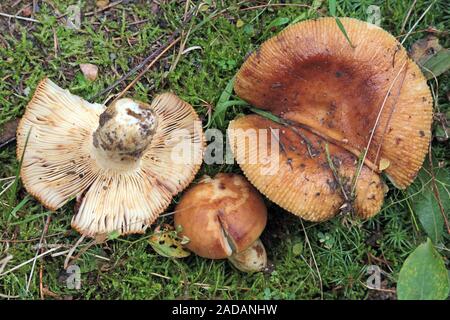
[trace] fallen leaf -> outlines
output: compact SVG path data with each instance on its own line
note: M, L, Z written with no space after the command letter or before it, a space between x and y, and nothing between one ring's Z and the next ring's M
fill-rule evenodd
M450 136L450 111L445 112L447 113L440 113L436 112L434 115L435 120L434 124L435 124L434 136L438 142L444 142L448 140Z
M427 61L423 66L424 70L424 74L428 80L437 77L445 72L450 69L450 50L446 49L442 49Z
M431 240L427 238L427 241L416 248L408 257L405 261L400 271L397 287L397 295L399 300L445 300L449 294L449 275L444 263L442 256L436 250L433 245Z
M390 161L386 159L382 158L380 161L379 166L379 170L382 171L386 170L390 165Z
M103 9L108 5L110 1L108 0L97 0L96 3L97 8L102 9Z
M80 64L80 68L82 72L86 79L90 81L94 81L97 79L98 73L98 68L96 65L92 64Z
M450 69L450 50L443 48L439 41L437 37L433 35L427 35L426 37L418 40L411 46L410 53L411 58L420 66L422 67L424 74L428 80L438 76Z
M419 172L417 178L413 184L409 187L407 191L410 197L411 207L418 218L423 228L429 237L434 243L438 243L442 240L444 228L444 221L437 198L433 189L433 185L429 161L425 160L424 166ZM433 168L436 184L438 190L441 203L444 208L450 208L450 197L448 197L450 189L447 187L450 183L450 174L446 168L440 168L437 164L433 164Z
M0 129L0 148L6 145L14 140L16 135L16 130L20 119L14 119L4 124Z
M189 256L190 252L185 250L182 245L182 243L186 243L186 239L179 240L175 232L168 227L163 230L156 229L153 235L149 238L149 242L152 247L159 255L170 258L183 258Z
M442 49L442 47L439 43L439 39L433 35L429 35L424 38L417 40L411 47L410 53L411 57L414 61L420 65L422 65L427 61L434 55Z

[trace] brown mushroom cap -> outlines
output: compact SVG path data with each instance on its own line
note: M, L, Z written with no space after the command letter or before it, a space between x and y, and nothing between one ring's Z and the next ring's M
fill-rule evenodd
M373 127L375 129L365 163L372 168L377 168L382 159L391 164L384 172L398 188L405 188L413 181L423 162L431 138L432 98L426 80L418 66L409 58L406 51L394 37L379 27L351 18L340 19L355 48L351 48L333 17L301 22L291 26L266 42L246 60L237 75L234 88L238 96L255 106L269 111L283 118L302 124L310 130L359 157L369 144Z
M187 245L188 249L200 256L212 259L221 259L229 257L235 252L242 252L257 240L265 227L267 219L267 211L261 196L245 178L239 175L220 173L212 179L208 177L186 191L177 205L174 218L176 227L181 226L181 234L188 237L190 241Z
M310 132L298 127L289 128L257 115L249 115L233 120L230 124L228 132L231 146L239 164L249 181L271 200L290 212L312 221L322 221L333 217L344 203L341 189L334 176L326 156L325 147L326 141ZM353 205L356 212L360 217L365 218L373 216L380 210L384 198L383 184L379 176L364 165L356 186L356 198ZM357 166L357 158L339 146L329 144L329 154L347 192L351 193L351 185ZM266 161L251 161L250 155L259 154L259 157L264 156L260 149L261 144L260 140L265 138L268 144ZM241 136L248 130L255 130L261 133L260 129L266 129L266 136L256 135L257 141L251 141ZM279 164L273 167L277 170L268 174L263 174L269 164ZM280 143L280 148L271 153L271 143ZM275 139L270 138L278 130L279 137Z
M203 133L193 124L199 120L193 108L173 94L167 93L156 96L151 105L127 99L120 100L107 108L103 105L90 103L62 89L48 79L40 82L32 99L28 105L17 131L17 156L19 160L24 154L21 175L25 188L45 206L52 210L56 210L75 197L81 198L81 202L71 225L81 233L89 236L116 231L121 234L142 233L170 203L172 197L185 188L193 179L201 164L203 149ZM181 145L190 148L192 156L189 161L177 161L175 154ZM134 143L134 151L129 145Z

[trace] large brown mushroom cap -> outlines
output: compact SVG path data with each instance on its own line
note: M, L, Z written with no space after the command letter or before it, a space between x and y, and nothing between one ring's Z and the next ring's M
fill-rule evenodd
M230 124L228 132L230 143L238 163L249 180L254 185L265 195L283 208L308 220L315 221L322 221L333 217L344 203L341 188L334 176L327 158L325 150L326 141L306 130L297 127L289 128L257 115L249 115L233 120ZM356 186L356 198L353 205L356 212L360 217L365 218L373 216L380 210L384 198L383 184L379 176L364 165ZM346 190L350 195L352 180L357 168L357 158L339 146L329 144L329 154ZM244 132L258 131L254 141L244 137ZM268 148L264 151L261 146L267 140ZM278 143L279 147L272 150L271 143ZM278 131L278 138L272 138ZM251 155L257 155L254 160L251 159ZM263 136L260 130L266 130ZM274 171L268 170L272 165Z
M315 20L310 20L293 25L266 42L248 58L236 75L235 90L240 97L256 107L267 110L281 117L304 125L311 131L340 146L358 157L369 144L371 133L375 129L365 163L371 167L378 168L380 161L391 164L384 172L398 188L405 188L413 181L423 162L431 136L432 98L425 79L420 69L408 56L406 51L394 37L379 27L352 18L339 18L355 48L350 47L334 18L323 18Z
M107 108L103 105L90 103L62 89L48 79L44 79L38 86L17 129L17 158L23 157L21 175L25 188L45 206L52 210L56 210L75 197L80 197L81 203L72 220L72 226L83 234L90 236L116 231L121 234L142 233L170 203L173 196L185 188L193 179L201 164L203 149L203 131L194 125L199 119L193 108L173 94L167 93L157 96L150 105L126 99L118 100L116 104ZM178 161L176 154L184 146L191 151L191 159ZM129 125L133 130L126 132ZM129 145L134 143L134 151ZM108 152L116 157L110 158ZM111 126L113 120L117 125Z
M212 259L222 259L245 250L257 240L265 227L267 219L267 211L261 196L245 178L239 175L220 173L212 179L208 177L204 179L196 185L188 189L181 199L176 208L175 215L175 225L182 228L181 234L189 238L188 248L199 256Z

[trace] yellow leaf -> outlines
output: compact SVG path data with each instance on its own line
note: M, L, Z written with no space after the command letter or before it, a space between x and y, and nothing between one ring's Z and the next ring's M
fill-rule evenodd
M239 19L238 19L236 23L236 27L239 28L243 27L244 25L245 24L243 20Z
M183 240L180 241L177 237L175 232L171 230L166 230L162 231L157 231L149 238L149 242L153 249L160 255L166 257L179 258L183 258L189 256L190 252L185 250L182 245Z
M379 166L379 170L382 171L386 170L390 165L390 161L386 159L383 159L383 157L380 161Z

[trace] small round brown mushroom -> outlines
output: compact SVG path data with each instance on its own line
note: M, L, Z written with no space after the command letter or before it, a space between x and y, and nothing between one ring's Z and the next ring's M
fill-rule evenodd
M384 198L382 181L379 176L383 172L396 187L403 189L410 185L422 165L431 138L432 98L426 80L420 69L408 56L407 52L394 37L379 27L351 18L340 19L353 45L349 45L334 18L322 18L297 23L267 41L246 60L237 74L234 89L238 96L253 106L270 112L283 120L288 126L280 125L257 115L245 116L230 122L229 138L236 158L248 180L271 200L292 213L309 220L319 221L331 218L350 200L357 214L365 219L379 212ZM247 147L239 132L248 129L280 129L280 151L272 157L280 160L280 165L275 173L270 175L261 174L261 163L251 163L250 156L257 153L259 144L269 144L270 134L263 142L258 135L258 140ZM337 172L333 173L324 148L327 143ZM360 171L359 158L364 159L364 165Z
M189 238L187 248L202 257L213 259L222 259L227 258L240 270L246 272L254 272L263 270L267 264L267 258L265 249L259 237L265 227L267 220L267 210L261 196L251 184L241 175L220 173L213 178L206 176L196 185L190 188L182 197L175 210L175 226L181 229L180 234Z
M25 188L47 208L55 211L76 196L78 203L71 225L83 235L92 236L114 232L121 234L142 233L170 203L171 199L192 181L201 164L203 149L203 135L198 116L191 106L169 92L155 97L151 105L129 99L120 99L108 106L88 102L59 87L48 79L44 79L38 86L19 125L17 132L17 158L23 158L21 175ZM182 149L190 151L183 154Z

